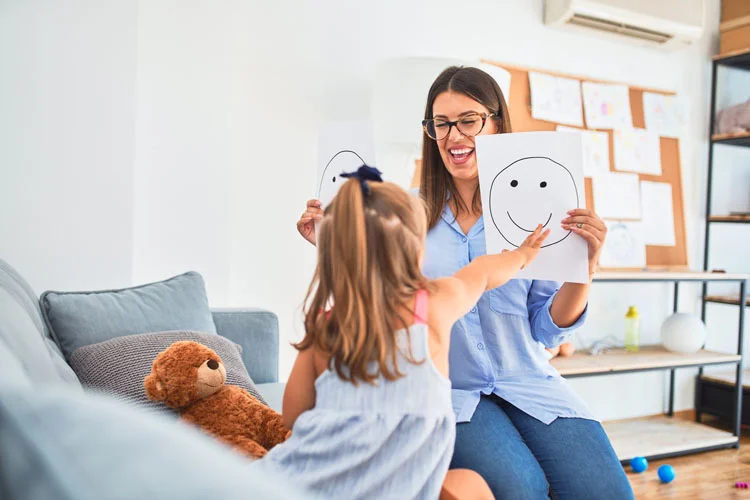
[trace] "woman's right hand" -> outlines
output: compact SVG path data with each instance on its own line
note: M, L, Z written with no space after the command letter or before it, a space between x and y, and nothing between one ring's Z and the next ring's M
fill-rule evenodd
M320 201L311 198L307 203L305 211L297 222L297 228L302 237L314 245L316 244L315 221L322 219L323 213Z
M538 255L543 243L549 234L550 232L550 228L543 231L543 227L540 223L534 231L524 241L516 250L521 253L526 257L526 261L523 267L525 267L533 261Z

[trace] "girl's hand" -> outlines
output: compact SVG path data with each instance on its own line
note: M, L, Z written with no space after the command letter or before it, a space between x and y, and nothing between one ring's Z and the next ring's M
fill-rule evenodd
M522 269L534 260L538 254L544 241L549 234L550 230L543 230L543 227L540 223L535 229L516 250L524 255L526 259L526 261Z
M318 200L312 199L307 202L305 211L297 222L297 229L302 236L304 238L312 244L316 246L315 221L323 218L323 211L321 208L321 204Z
M570 230L582 237L588 243L589 273L591 276L595 271L606 238L607 228L605 224L594 211L586 209L575 209L568 212L568 217L562 220L562 227L567 230Z

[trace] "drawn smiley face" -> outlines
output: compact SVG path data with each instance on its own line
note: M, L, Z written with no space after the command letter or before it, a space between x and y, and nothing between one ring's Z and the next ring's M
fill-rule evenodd
M538 224L542 224L545 229L550 229L550 234L542 248L557 244L564 240L570 235L571 231L562 229L559 222L566 217L568 210L579 207L578 189L571 173L566 167L546 157L530 157L517 160L500 171L492 181L489 198L490 214L493 224L503 238L514 247L520 246L528 235L533 232Z
M366 163L356 152L348 150L342 150L335 154L328 162L321 178L317 198L324 207L332 201L339 189L345 179L340 177L341 173L354 171Z

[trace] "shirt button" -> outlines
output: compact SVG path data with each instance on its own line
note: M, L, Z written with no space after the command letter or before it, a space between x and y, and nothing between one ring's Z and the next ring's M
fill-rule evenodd
M465 242L467 241L467 238L466 237L462 237L462 241Z
M477 312L477 308L475 307L474 306L471 310L472 313L476 313Z
M494 383L492 382L488 382L487 387L490 388L494 388Z
M478 342L477 347L479 350L483 350L484 348L484 347L483 343L479 343Z

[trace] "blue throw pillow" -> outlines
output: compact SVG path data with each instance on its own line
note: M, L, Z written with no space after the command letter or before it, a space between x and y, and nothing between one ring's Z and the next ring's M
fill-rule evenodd
M115 290L80 292L66 292L46 291L40 298L44 318L52 335L68 361L75 350L83 346L101 342L125 335L176 330L189 330L217 334L208 302L203 279L197 272L188 272L163 281L134 287Z

